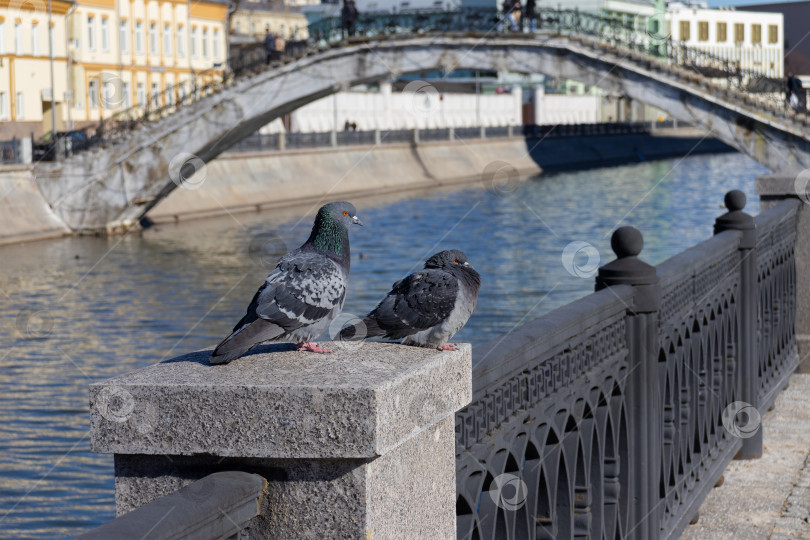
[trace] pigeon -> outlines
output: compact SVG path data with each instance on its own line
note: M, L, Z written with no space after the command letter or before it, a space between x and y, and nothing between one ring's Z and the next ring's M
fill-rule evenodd
M294 339L298 344L297 350L321 353L332 352L319 346L311 340L319 336L342 310L350 267L349 225L364 225L356 215L355 207L347 202L333 202L319 208L310 237L301 247L283 256L252 299L245 315L234 327L232 333L215 348L209 360L210 364L227 364L261 343Z
M379 336L389 339L403 339L402 344L436 348L440 350L456 350L456 346L446 342L461 329L475 310L480 283L480 275L469 263L465 254L458 250L446 250L431 256L426 262L423 270L418 271L395 283L389 293L362 321L342 329L339 336L343 340L357 340Z

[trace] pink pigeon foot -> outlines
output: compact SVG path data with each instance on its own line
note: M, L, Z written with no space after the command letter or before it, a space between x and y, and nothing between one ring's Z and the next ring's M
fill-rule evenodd
M316 342L302 342L304 343L299 343L296 350L301 351L319 353L323 354L332 352L331 350L319 347Z
M447 343L449 344L442 345L437 347L437 350L442 351L456 351L458 350L456 345L451 343Z

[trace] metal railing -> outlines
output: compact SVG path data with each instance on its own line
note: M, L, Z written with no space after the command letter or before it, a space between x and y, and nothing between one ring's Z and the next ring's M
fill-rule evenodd
M761 429L756 420L771 405L797 364L795 325L796 293L795 247L798 200L785 201L754 219L741 211L738 195L731 196L730 212L717 220L714 236L653 268L634 257L642 247L620 229L613 237L618 259L600 269L599 291L559 309L473 350L473 402L456 416L458 538L678 538L733 456L756 457L762 453Z
M278 151L297 149L342 146L428 142L498 138L504 138L518 136L547 139L567 137L581 137L605 135L646 134L657 128L674 126L670 120L663 122L630 122L587 124L503 126L424 129L377 130L303 133L292 132L269 134L256 133L243 139L230 148L229 152ZM681 123L681 127L687 127L686 123Z
M328 48L383 38L390 35L414 35L460 33L481 37L492 36L507 29L502 13L493 8L466 8L452 11L420 10L397 13L362 13L358 20L354 37L347 37L339 17L321 19L309 26L310 42L289 42L284 52L269 62L262 43L246 46L229 58L227 64L193 74L192 78L145 97L144 102L115 114L82 131L87 142L74 150L114 143L145 123L156 121L232 85L236 80ZM791 111L782 97L783 81L767 76L765 72L743 67L743 58L722 56L640 29L624 20L599 14L567 9L543 8L536 11L537 32L546 35L566 35L578 40L585 46L597 49L604 55L637 62L649 69L661 71L691 84L704 85L719 90L724 98L751 106L763 107L769 114L810 125L810 115ZM537 33L511 33L515 37L525 37L528 44ZM45 152L42 159L53 159ZM111 103L113 109L121 103Z

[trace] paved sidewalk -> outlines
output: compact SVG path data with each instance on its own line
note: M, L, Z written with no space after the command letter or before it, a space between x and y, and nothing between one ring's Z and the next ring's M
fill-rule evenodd
M763 415L762 422L764 429L764 453L761 459L742 461L732 461L726 471L724 484L710 492L699 511L700 517L698 523L687 528L681 538L692 540L732 539L737 540L791 540L810 539L810 374L794 374L790 380L790 386L778 396L773 410Z

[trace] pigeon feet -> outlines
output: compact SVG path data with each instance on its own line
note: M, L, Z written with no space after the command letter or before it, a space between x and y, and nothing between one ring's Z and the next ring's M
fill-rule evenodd
M297 349L299 351L311 352L318 353L331 353L331 350L319 347L316 342L304 342L298 344Z
M449 344L442 345L437 347L437 350L442 351L456 351L458 350L456 345L451 343L447 343Z

